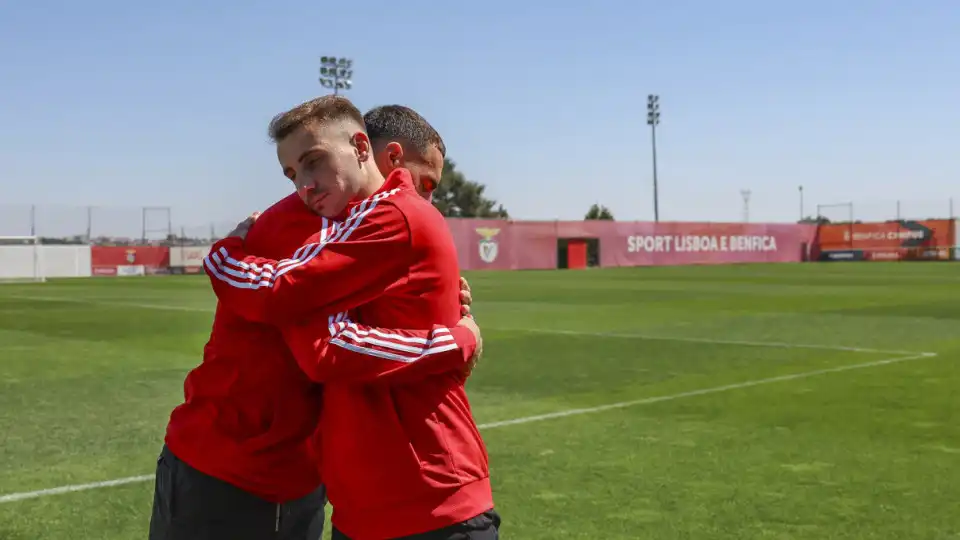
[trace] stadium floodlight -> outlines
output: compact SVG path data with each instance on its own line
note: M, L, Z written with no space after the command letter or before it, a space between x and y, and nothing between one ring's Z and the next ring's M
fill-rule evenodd
M747 224L750 220L750 199L752 192L748 189L742 189L740 193L743 200L742 215L742 221Z
M320 60L321 62L319 82L325 88L332 89L335 95L344 90L350 90L353 84L352 80L353 72L352 67L353 63L352 59L343 57L327 56L322 56Z
M659 95L649 93L647 101L647 123L651 128L653 176L653 190L654 218L655 222L659 222L658 187L657 160L656 132L656 128L660 121Z

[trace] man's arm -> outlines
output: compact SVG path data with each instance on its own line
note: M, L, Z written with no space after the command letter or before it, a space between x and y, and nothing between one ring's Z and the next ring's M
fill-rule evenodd
M367 383L380 382L398 384L453 370L468 374L480 350L480 338L479 329L471 318L466 318L453 328L436 325L430 330L399 330L368 327L351 321L344 312L328 319L325 324L315 321L285 327L283 331L285 339L301 368L312 380L323 383Z
M368 302L380 295L386 288L407 275L411 255L409 230L404 216L396 207L376 197L354 209L348 219L341 223L323 220L324 227L312 241L298 249L291 258L278 261L254 256L245 252L242 238L228 237L214 244L209 255L204 260L204 266L220 302L243 318L256 322L281 325L301 319L310 312L335 313L351 309Z
M306 323L285 328L284 333L287 343L304 372L313 380L320 382L368 383L378 381L397 384L456 369L468 377L482 353L482 340L479 329L470 314L472 295L468 283L461 277L460 286L461 320L456 327L448 329L438 325L429 330L391 330L352 323L345 314L330 317L325 326L318 323Z

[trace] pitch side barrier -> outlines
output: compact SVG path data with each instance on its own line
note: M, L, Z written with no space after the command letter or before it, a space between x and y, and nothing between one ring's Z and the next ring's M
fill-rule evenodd
M817 228L813 225L734 223L667 223L603 221L535 221L448 219L450 230L458 250L460 266L465 270L503 270L581 268L589 266L614 267L669 265L795 262L807 260ZM210 245L194 246L75 246L89 251L82 259L90 265L72 273L77 276L132 276L162 274L197 274L202 272L203 257L209 252Z

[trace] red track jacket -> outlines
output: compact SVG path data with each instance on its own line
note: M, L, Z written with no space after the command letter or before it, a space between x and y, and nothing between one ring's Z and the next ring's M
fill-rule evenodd
M296 358L309 374L323 378L325 369L309 367L334 347L342 347L383 360L385 373L411 362L423 365L419 372L436 371L425 360L443 353L450 343L446 333L460 320L459 271L454 243L442 215L415 192L407 170L397 170L373 197L349 205L342 222L331 222L290 258L279 261L249 256L239 238L226 238L213 247L207 269L220 301L231 310L252 321L282 325ZM355 540L383 540L442 528L471 518L493 508L486 449L473 419L465 391L463 374L458 369L399 384L366 384L333 383L325 385L320 440L324 481L334 508L333 525ZM444 324L426 339L390 340L355 325L345 313L349 310L368 325L397 328L431 328L436 323ZM315 339L320 330L326 330L326 339Z
M283 335L273 326L251 322L218 304L210 338L204 349L204 361L187 375L184 387L185 401L173 411L167 428L166 443L173 453L196 469L273 502L285 502L306 495L320 485L318 462L312 439L318 425L321 400L320 388L305 375L286 346ZM264 212L249 233L246 244L251 251L268 256L281 257L292 253L320 228L323 220L307 209L296 195L290 195ZM348 347L328 347L307 366L315 377L359 382L404 377L409 370L422 370L414 361L398 368L395 363L385 364L374 357L357 353ZM462 367L475 350L473 336L460 336L465 348L450 346L432 359L434 367L441 370ZM354 332L383 334L417 342L452 334L439 328L414 332L371 328L357 325Z

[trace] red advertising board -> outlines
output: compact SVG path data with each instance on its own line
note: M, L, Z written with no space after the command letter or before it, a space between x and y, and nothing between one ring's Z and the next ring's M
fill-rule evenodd
M930 260L947 260L951 258L951 247L956 245L956 225L953 219L941 220L903 220L867 223L837 223L819 225L816 242L820 258L826 260L863 260L886 261L923 259Z
M812 241L816 226L788 224L618 222L610 221L522 222L462 219L449 219L449 223L458 248L461 269L549 269L557 267L557 245L559 239L595 239L599 241L600 267L626 266L708 264L767 262L801 262L807 244Z
M97 276L114 276L118 274L118 268L143 267L146 273L155 273L159 270L168 268L170 264L170 253L168 247L154 246L91 246L91 272Z

